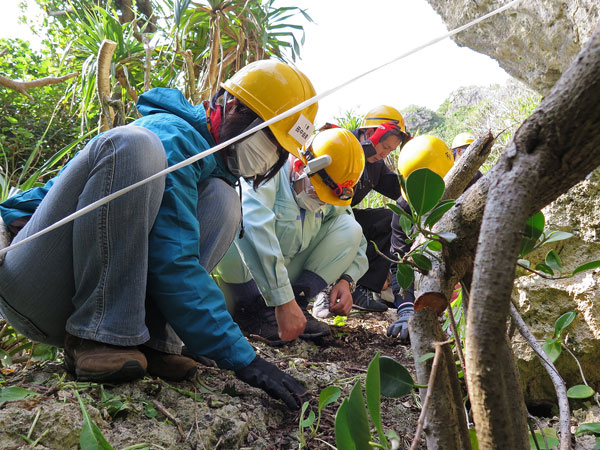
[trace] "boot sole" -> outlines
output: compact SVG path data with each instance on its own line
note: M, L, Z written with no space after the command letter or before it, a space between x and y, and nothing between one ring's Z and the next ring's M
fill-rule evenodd
M99 372L82 370L76 367L74 360L72 358L65 354L64 359L67 371L75 375L78 381L100 382L129 381L141 378L145 375L146 371L140 364L138 361L126 361L119 369L110 371Z

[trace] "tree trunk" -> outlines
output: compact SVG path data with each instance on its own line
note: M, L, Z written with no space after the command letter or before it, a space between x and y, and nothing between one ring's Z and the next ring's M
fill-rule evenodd
M467 377L470 396L480 447L487 449L529 449L524 401L510 348L506 339L506 327L516 263L521 244L525 222L530 216L581 180L600 163L600 30L598 28L584 49L537 109L522 125L494 168L484 178L490 179L489 193L482 221L474 268L466 336Z
M427 389L420 389L420 396L424 400L428 389L433 389L431 402L426 413L424 427L427 445L429 449L462 450L470 450L471 447L462 399L463 395L458 379L456 367L451 349L447 344L441 347L442 354L440 363L432 386ZM424 385L428 384L431 370L432 359L419 363L420 358L427 353L434 352L434 344L446 339L439 323L437 314L432 308L425 308L415 312L409 323L409 327L418 383Z

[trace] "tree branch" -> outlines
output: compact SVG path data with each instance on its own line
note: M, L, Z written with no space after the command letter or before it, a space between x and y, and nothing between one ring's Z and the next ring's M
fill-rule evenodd
M79 72L75 72L59 77L54 77L52 76L30 81L24 81L12 80L0 75L0 85L1 85L18 92L33 100L33 98L27 91L34 88L61 83L67 80L78 76Z
M526 220L536 211L546 205L586 176L590 170L600 165L600 39L599 28L574 62L544 99L538 108L520 127L495 166L484 177L492 180L482 221L475 262L467 329L467 344L466 349L469 392L480 445L490 449L523 448L528 444L526 417L523 398L517 374L511 375L513 362L512 352L497 343L504 341L516 264Z
M510 315L521 335L534 351L541 361L551 379L556 391L558 401L560 420L559 418L560 438L560 450L571 450L570 413L566 384L553 364L549 359L529 329L515 306L511 302L510 309Z

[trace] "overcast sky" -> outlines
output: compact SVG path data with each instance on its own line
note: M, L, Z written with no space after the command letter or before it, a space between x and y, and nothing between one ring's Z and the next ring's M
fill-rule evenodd
M318 94L449 31L442 21L425 0L301 0L277 0L276 6L303 5L315 23L300 22L306 27L306 42L301 51L302 57L296 64L312 81ZM468 49L459 47L449 38L353 83L319 102L318 126L351 109L360 114L379 104L388 104L399 109L415 104L436 110L454 89L463 86L503 83L510 77L491 58ZM0 37L25 37L31 35L26 27L17 25L18 0L3 0L3 13L0 17Z

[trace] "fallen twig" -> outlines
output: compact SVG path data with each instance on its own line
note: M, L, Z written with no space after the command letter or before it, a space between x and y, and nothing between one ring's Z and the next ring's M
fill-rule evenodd
M155 407L164 415L175 424L181 437L182 441L185 441L186 437L179 420L175 417L158 401L154 399L153 398L152 402Z

